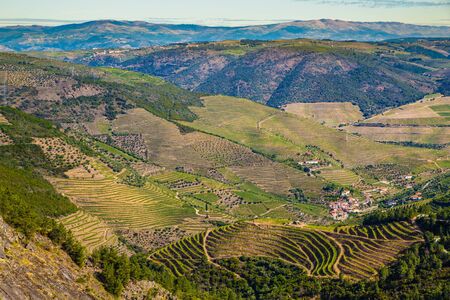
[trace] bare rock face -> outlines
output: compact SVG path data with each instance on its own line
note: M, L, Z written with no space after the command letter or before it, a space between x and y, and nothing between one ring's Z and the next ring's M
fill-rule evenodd
M112 297L106 293L100 283L94 279L88 270L82 270L72 262L65 252L54 246L48 239L41 236L36 236L34 240L24 245L20 235L0 218L0 299L6 300L27 299L111 299Z

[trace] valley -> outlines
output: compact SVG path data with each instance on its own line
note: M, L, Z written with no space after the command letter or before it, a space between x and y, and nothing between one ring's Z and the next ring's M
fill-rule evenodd
M334 299L380 293L378 285L384 286L385 297L407 294L396 288L401 281L416 280L443 290L448 276L447 235L449 171L448 125L449 97L444 94L429 94L445 87L436 76L396 69L403 60L394 55L411 57L413 52L397 53L405 50L405 41L396 44L298 40L265 42L226 42L164 46L157 49L117 50L118 56L127 55L121 65L106 63L96 67L88 66L115 53L98 54L95 50L75 53L42 53L0 53L0 70L9 75L0 111L0 216L16 231L24 248L34 239L46 241L33 246L41 256L50 257L44 250L47 242L73 259L70 272L77 275L77 291L87 297L105 299L103 287L112 295L131 299L128 293L149 289L163 299L273 299L274 285L284 297L311 298L329 295ZM173 73L158 77L140 65L143 55L168 55L177 61L186 48L191 48L186 57L208 54L202 68L223 66L229 73L240 71L233 68L262 59L244 76L260 80L240 85L239 91L229 92L226 79L218 73L193 79L186 72L183 79L194 85L187 89ZM334 93L335 101L314 89L301 89L316 98L291 98L300 90L294 84L302 72L307 72L315 83L348 71L343 77L366 87L364 98L353 94L357 102ZM361 82L355 64L370 61L363 66L378 74L371 88ZM16 249L8 243L0 251L0 262L15 263L16 257L1 254ZM444 69L441 58L430 58L421 63L427 68ZM374 61L390 52L389 63L374 67ZM433 265L421 265L426 255L433 255ZM279 73L273 75L273 60L279 60ZM323 84L321 90L333 91L336 86ZM429 43L441 47L441 43L416 40L412 43ZM103 283L96 297L91 288ZM283 97L281 86L293 87ZM82 64L60 61L69 54L71 60ZM314 74L328 74L319 80ZM378 85L373 95L367 91ZM134 60L133 67L124 66ZM349 89L361 91L349 84Z

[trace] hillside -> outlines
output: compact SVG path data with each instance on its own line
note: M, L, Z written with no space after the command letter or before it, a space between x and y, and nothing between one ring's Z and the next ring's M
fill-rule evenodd
M361 135L377 141L400 143L432 147L439 147L447 145L450 141L450 120L449 116L450 112L450 98L437 95L430 95L425 98L417 102L401 106L397 108L389 110L360 122L353 125L344 127L346 131Z
M357 106L347 102L336 103L324 102L319 102L315 103L291 103L281 108L290 113L298 115L302 117L313 119L327 126L336 127L342 124L348 124L356 122L363 119L362 113Z
M296 21L287 23L241 27L211 27L196 25L185 25L155 24L139 21L120 21L110 20L94 21L78 24L72 24L53 27L37 26L17 26L0 28L0 45L4 48L18 51L33 50L75 50L99 48L136 48L154 45L164 45L183 42L234 40L246 39L265 40L306 38L323 39L373 41L406 37L448 37L450 33L449 27L425 26L388 22L351 22L323 19L308 21Z
M5 106L0 106L0 212L1 220L0 245L0 292L6 299L32 295L53 295L57 298L107 298L140 299L269 299L290 297L355 298L398 298L411 294L407 287L421 281L414 293L444 295L448 274L447 230L440 224L448 219L448 151L382 144L323 125L313 118L305 118L245 99L222 96L201 97L152 76L113 68L95 68L13 54L1 54L0 67L7 81ZM446 113L445 107L439 104L438 113Z
M375 43L341 42L306 40L280 41L231 41L212 43L186 44L147 48L136 50L117 50L38 54L93 66L109 66L141 72L161 77L183 88L210 94L221 94L246 98L275 107L297 102L350 102L359 106L364 115L371 115L381 112L387 108L399 106L420 99L425 95L437 91L448 95L447 75L448 70L449 44L447 39L414 39Z
M56 247L47 239L41 236L37 236L35 241L29 242L24 245L20 239L24 237L18 233L0 218L0 297L5 300L14 299L43 299L49 297L53 298L90 299L114 299L104 289L99 281L91 277L88 271L80 268L72 261L68 255Z
M42 117L62 123L92 121L98 116L104 116L110 119L127 109L138 106L146 108L156 114L167 118L191 120L196 117L188 110L187 105L201 105L200 100L197 95L177 87L158 78L152 76L108 68L100 69L87 68L79 65L71 64L9 53L0 53L0 77L7 87L4 91L6 94L3 98L9 102L3 104L13 105L28 112L32 112Z
M349 134L327 127L308 119L299 117L243 99L221 96L213 96L204 98L205 107L192 109L198 115L198 119L191 123L185 121L183 124L239 142L263 153L270 154L281 160L292 159L297 160L299 149L305 148L309 145L315 145L325 156L339 160L344 166L349 168L373 164L390 163L402 164L412 170L421 165L424 158L446 159L447 153L432 150L398 147L376 143L364 138Z

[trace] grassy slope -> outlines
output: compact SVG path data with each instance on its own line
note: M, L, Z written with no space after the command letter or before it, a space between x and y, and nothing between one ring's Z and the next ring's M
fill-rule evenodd
M319 102L321 103L295 103L289 104L285 106L285 110L290 113L298 115L307 118L311 118L319 122L323 122L326 126L336 126L340 124L352 123L357 121L363 119L362 113L357 106L347 102L337 103Z
M443 144L450 143L450 128L448 127L450 120L448 113L450 110L450 97L442 97L439 95L429 95L422 100L396 108L392 109L363 121L363 123L380 123L393 126L394 127L377 127L355 126L349 126L345 128L346 131L360 134L373 140L382 141L388 141L405 142L409 141L426 144Z
M247 181L253 182L271 193L286 194L290 188L301 186L307 191L315 195L319 194L323 182L306 176L297 170L272 162L253 153L248 149L223 139L200 132L181 133L176 125L165 120L157 117L142 109L133 109L113 122L113 129L118 132L141 133L148 147L152 150L150 154L151 160L166 167L173 168L180 166L191 168L196 171L205 172L208 168L231 167L237 175ZM254 173L255 168L265 172L266 177ZM274 146L274 141L270 139L265 142Z
M450 125L450 119L446 116L442 114L442 110L448 110L447 105L450 105L450 97L431 97L433 98L425 99L390 110L375 116L364 121L364 123L377 123L390 124L413 125Z
M344 129L349 132L356 133L376 141L384 141L405 142L410 141L425 144L443 144L450 143L450 128L446 127L419 127L415 126L397 127L375 127L353 126L349 126Z
M222 96L204 97L205 108L192 108L200 118L192 123L184 122L183 124L214 134L220 135L256 150L268 154L276 153L279 158L293 157L300 150L304 149L305 145L312 144L318 146L325 151L329 152L342 161L348 167L371 164L384 163L401 163L413 168L424 164L423 160L444 157L447 153L433 150L408 148L381 144L373 142L368 139L355 136L323 126L316 122L287 113L283 113L271 108L257 104L248 100Z

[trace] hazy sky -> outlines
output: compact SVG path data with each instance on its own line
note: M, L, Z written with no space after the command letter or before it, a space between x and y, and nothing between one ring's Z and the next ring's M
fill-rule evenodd
M95 20L100 19L141 20L156 22L179 23L193 23L211 25L241 25L273 23L294 20L305 20L325 18L359 21L395 21L419 24L442 25L450 25L450 0L381 0L377 1L365 0L161 0L31 0L0 0L0 25L37 23L55 25L75 21Z

